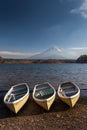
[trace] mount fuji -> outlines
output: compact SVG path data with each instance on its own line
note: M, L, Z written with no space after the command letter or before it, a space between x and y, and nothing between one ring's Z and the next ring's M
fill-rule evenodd
M55 46L53 47L52 47L38 54L31 56L30 59L65 59L65 58L62 53L62 50Z

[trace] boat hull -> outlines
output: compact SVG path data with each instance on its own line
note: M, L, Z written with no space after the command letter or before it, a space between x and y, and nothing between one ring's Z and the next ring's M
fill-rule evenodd
M74 107L78 100L80 96L80 92L76 97L70 98L59 97L62 101L71 107Z
M17 114L19 111L24 105L27 101L29 97L29 88L27 84L26 83L22 83L20 84L19 84L12 86L8 92L6 94L4 98L4 102L7 107L13 112Z
M33 96L34 101L40 106L44 108L44 109L48 111L48 109L49 111L54 101L56 96L56 92L54 88L50 83L46 82L42 84L39 84L35 85L32 96ZM35 96L36 93L39 94L37 93L41 94L41 97ZM37 91L38 89L38 92ZM44 97L45 96L47 97Z
M34 99L35 102L46 110L49 111L55 99L55 95L54 97L51 97L53 98L48 101L47 100L45 101L39 101Z
M58 90L58 95L61 100L65 103L71 107L74 107L78 100L80 96L80 91L79 87L75 84L71 82L67 82L60 84ZM66 88L63 88L64 84ZM68 96L66 95L69 94ZM70 94L71 92L71 96ZM72 89L72 87L73 87L73 88ZM67 92L67 93L66 94L66 92Z
M20 101L15 103L7 104L6 105L11 111L17 114L19 111L24 105L27 101L29 97L29 95L27 95Z

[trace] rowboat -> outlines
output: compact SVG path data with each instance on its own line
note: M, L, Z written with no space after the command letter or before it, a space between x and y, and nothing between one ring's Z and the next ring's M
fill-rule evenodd
M80 96L80 90L78 86L74 83L70 82L63 82L65 83L61 83L58 88L58 95L61 100L65 103L71 107L74 107Z
M54 88L50 83L46 82L44 83L35 85L34 89L33 90L33 94L32 95L35 102L46 110L48 110L46 111L50 110L50 108L52 105L55 99L56 93L55 89Z
M18 84L11 87L10 89L6 94L4 98L4 102L6 105L12 112L16 113L20 112L19 111L24 105L27 101L29 97L29 88L27 84L28 83L20 83L22 84Z

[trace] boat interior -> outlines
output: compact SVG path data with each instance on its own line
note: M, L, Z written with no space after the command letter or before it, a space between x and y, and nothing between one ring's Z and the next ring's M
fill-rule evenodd
M73 84L69 83L64 83L66 84L62 84L61 86L60 93L63 95L61 96L69 97L75 95L78 91L77 87Z
M39 85L41 86L37 86L35 93L35 95L34 96L39 99L46 99L50 97L54 94L54 90L50 87L47 85Z
M15 86L11 92L8 96L6 100L8 102L12 102L19 99L24 96L27 92L27 90L26 86L22 85L20 86Z

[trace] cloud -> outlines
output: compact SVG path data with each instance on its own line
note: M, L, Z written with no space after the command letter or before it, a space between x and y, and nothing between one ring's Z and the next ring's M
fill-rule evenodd
M69 48L63 49L63 53L66 58L71 59L76 59L81 55L87 54L87 47L71 47L73 48Z
M40 53L38 52L27 53L17 52L5 51L0 51L0 55L10 56L14 56L23 57L21 56L25 57L34 55Z
M87 0L84 0L80 7L79 8L75 8L70 11L70 13L77 14L78 14L84 18L86 18L87 20Z
M79 57L79 56L83 54L87 54L87 47L78 47L64 48L61 49L56 46L53 47L54 51L57 50L59 51L57 52L60 52L62 56L66 58L67 60L67 58L70 59L75 59ZM35 55L40 54L40 52L29 52L31 53L24 52L26 53L19 52L5 51L0 51L0 56L7 58L19 58L17 59L24 58L28 58Z
M74 48L68 48L71 50L87 50L87 47L76 47Z

